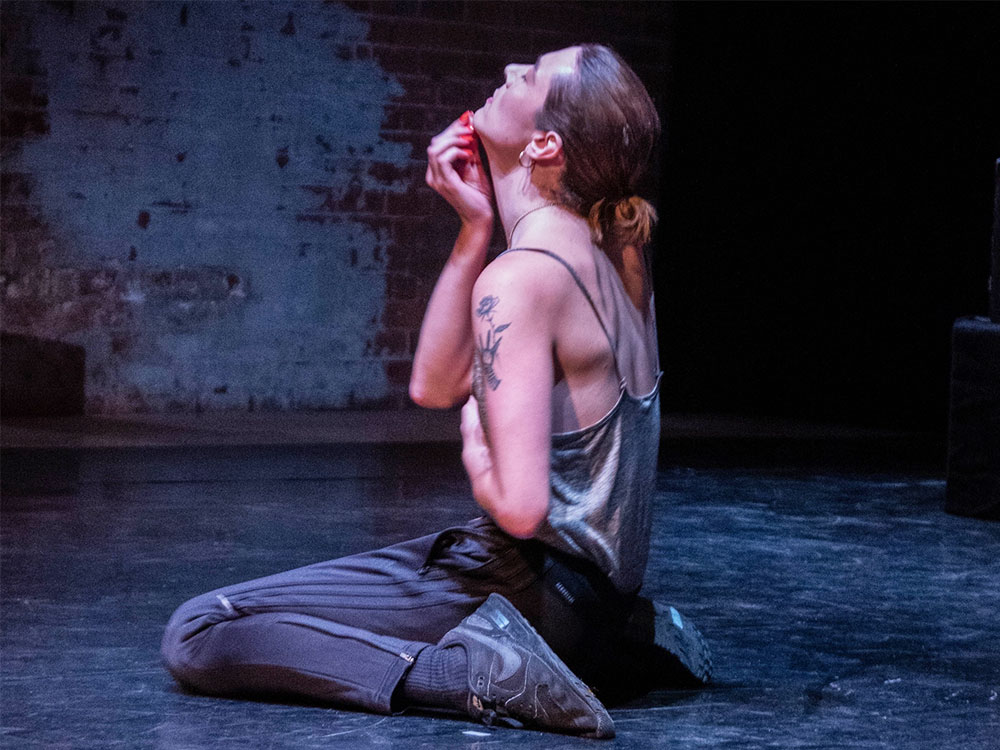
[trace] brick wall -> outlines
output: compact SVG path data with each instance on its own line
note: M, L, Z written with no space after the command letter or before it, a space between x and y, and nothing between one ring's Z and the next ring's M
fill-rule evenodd
M5 2L2 7L2 234L3 329L78 344L86 348L87 409L90 413L409 406L406 387L423 309L458 226L449 208L423 184L424 151L431 137L466 108L477 107L499 82L503 64L583 40L611 43L634 64L658 99L668 79L669 5L624 3L354 2L345 3Z

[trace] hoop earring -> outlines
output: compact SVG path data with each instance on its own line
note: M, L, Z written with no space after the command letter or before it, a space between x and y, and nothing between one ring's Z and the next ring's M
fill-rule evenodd
M533 169L535 163L530 157L526 157L525 150L522 150L518 157L518 164L522 167L528 169ZM524 163L524 158L527 158L528 163Z

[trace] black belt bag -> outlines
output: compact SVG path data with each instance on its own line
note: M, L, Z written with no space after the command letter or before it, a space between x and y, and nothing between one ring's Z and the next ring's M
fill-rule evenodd
M623 626L635 602L636 594L623 594L617 590L606 575L593 562L569 555L546 545L539 545L542 562L541 578L545 585L557 594L581 616L593 624L617 629Z

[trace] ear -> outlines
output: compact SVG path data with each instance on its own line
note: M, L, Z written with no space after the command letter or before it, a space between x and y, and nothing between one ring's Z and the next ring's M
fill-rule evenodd
M525 154L533 161L544 166L556 166L561 165L564 159L563 144L561 136L553 131L535 131L531 140L524 150Z

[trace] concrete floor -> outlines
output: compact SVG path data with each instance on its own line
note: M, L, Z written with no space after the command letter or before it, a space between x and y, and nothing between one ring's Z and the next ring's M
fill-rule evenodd
M394 747L398 748L581 747L593 742L528 731L492 730L459 719L410 714L388 718L329 707L200 697L182 692L159 665L158 644L164 621L182 600L213 587L430 533L474 516L455 442L421 444L150 447L5 451L2 538L2 746L32 748ZM607 747L858 748L1000 748L1000 658L995 643L1000 594L1000 525L943 514L944 477L933 464L921 470L849 465L818 467L812 449L807 463L776 464L770 447L752 463L726 462L703 451L728 444L695 441L687 455L663 458L654 518L654 542L645 588L647 595L673 604L697 623L713 648L717 679L704 691L659 691L611 709L620 735ZM824 456L857 457L858 448L836 452L837 441L826 439Z

